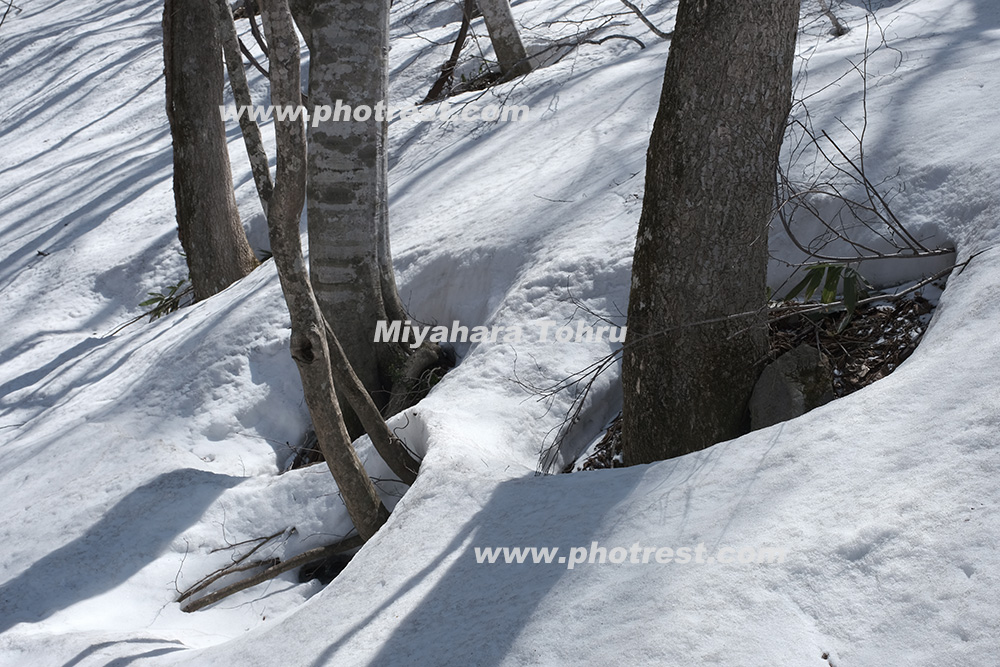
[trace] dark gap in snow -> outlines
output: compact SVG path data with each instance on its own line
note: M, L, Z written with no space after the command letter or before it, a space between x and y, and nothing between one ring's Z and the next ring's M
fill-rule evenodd
M833 369L832 391L835 398L844 397L889 375L915 351L929 323L935 304L918 292L903 299L873 303L858 307L850 321L842 331L837 331L845 314L843 308L824 313L797 316L769 322L770 356L771 361L804 343L819 349ZM621 413L618 414L597 443L563 469L564 473L622 467Z

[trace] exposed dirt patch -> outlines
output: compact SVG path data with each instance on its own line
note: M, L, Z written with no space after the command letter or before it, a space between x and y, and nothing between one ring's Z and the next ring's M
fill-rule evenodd
M859 306L844 330L837 332L845 313L842 309L830 313L799 315L773 320L768 324L772 360L803 343L819 348L827 357L834 371L833 391L836 397L843 397L890 374L915 350L925 331L934 307L932 303L918 294L902 299ZM622 466L621 419L620 413L611 424L600 442L578 468L575 462L567 466L562 472L572 472L576 469L592 470Z

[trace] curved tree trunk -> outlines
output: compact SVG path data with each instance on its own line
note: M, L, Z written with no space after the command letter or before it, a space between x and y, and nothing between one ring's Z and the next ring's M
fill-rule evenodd
M305 135L301 120L275 121L278 153L275 182L268 213L268 222L272 251L292 322L291 351L299 369L308 406L321 450L335 479L349 513L362 539L370 538L385 521L388 514L354 449L344 423L334 389L325 323L311 287L301 248L299 221L305 195L306 156ZM299 45L286 0L264 0L263 19L270 47L270 67L273 105L298 104L300 90Z
M777 158L790 105L791 75L799 7L798 0L747 0L740 2L681 0L647 159L646 187L635 252L623 368L623 452L626 465L679 456L740 435L748 430L748 400L766 355L765 312L766 308L767 228L772 207Z
M185 254L196 299L208 298L251 272L257 264L241 224L235 200L224 124L218 109L223 101L223 62L216 18L211 4L194 0L166 0L163 17L164 51L167 114L173 140L174 192L179 235Z

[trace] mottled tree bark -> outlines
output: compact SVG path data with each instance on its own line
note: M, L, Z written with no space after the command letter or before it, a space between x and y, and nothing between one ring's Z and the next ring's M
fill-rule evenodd
M531 66L512 13L509 0L477 0L477 4L482 14L503 75L508 79L531 72Z
M312 284L324 315L335 331L354 370L381 410L388 406L393 380L405 363L409 352L400 344L372 342L377 321L406 318L396 287L389 246L385 105L387 101L389 1L345 0L318 0L296 13L310 50L309 95L311 106L329 105L334 108L334 118L310 124L308 192L309 247ZM339 100L341 113L335 113Z
M623 367L623 442L625 463L630 465L682 455L740 435L748 430L748 400L766 355L765 312L766 308L767 228L772 207L777 160L790 103L791 75L799 7L798 0L681 0L647 158L646 188L635 251Z
M196 299L204 299L222 290L251 272L257 263L241 225L235 200L224 124L218 109L223 100L223 64L216 19L211 4L194 0L166 0L163 18L166 107L173 140L174 191L179 237L184 250Z
M300 372L306 400L321 449L354 524L363 540L370 538L386 520L388 514L355 451L347 432L336 396L332 377L326 327L310 283L301 247L299 221L305 197L306 156L305 133L301 120L275 121L277 148L277 163L274 188L268 214L268 224L272 251L292 322L291 350ZM300 80L299 44L286 0L264 0L262 16L270 51L271 94L273 106L299 104Z

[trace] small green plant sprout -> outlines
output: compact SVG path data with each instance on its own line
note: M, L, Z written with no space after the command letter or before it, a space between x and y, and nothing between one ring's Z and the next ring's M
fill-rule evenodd
M158 292L147 292L149 298L139 303L140 307L148 307L151 309L142 314L149 316L151 322L163 316L178 310L180 306L181 299L193 291L193 284L181 289L184 284L188 282L187 279L182 279L175 284L169 285L164 293Z
M846 310L845 316L838 326L838 332L843 331L852 318L859 300L869 297L874 288L857 270L845 264L821 263L809 266L803 279L786 294L783 300L787 303L802 294L803 300L809 302L819 289L819 301L823 304L831 304L836 302L838 293L843 293L843 305Z

